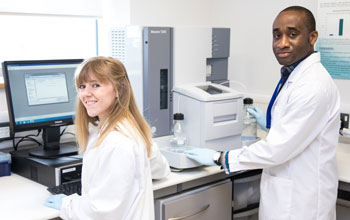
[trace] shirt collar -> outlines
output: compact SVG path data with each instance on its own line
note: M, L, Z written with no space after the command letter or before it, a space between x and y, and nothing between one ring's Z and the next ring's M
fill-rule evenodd
M298 65L299 64L309 56L312 54L312 53L308 55L296 62L288 66L283 66L281 69L281 76L284 77L288 77L291 73ZM313 52L314 53L317 51Z

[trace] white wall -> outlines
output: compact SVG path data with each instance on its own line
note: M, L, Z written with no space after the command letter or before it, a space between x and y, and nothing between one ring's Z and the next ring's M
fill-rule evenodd
M246 1L242 0L237 1L223 0L214 5L214 13L215 15L213 25L223 25L231 27L231 55L229 63L229 79L241 82L246 86L249 93L271 96L280 76L279 71L280 67L275 58L272 51L272 24L278 12L288 6L298 4L306 7L315 12L318 1L298 1L294 0L284 1L274 0L256 1L250 0Z
M101 7L102 17L98 18L99 30L98 34L99 44L98 55L109 55L109 31L111 27L126 25L175 26L210 26L231 27L231 43L229 63L229 79L235 81L245 84L248 90L245 90L237 84L235 88L252 96L259 106L265 107L270 97L279 78L279 72L280 66L277 62L272 52L272 24L274 19L278 12L286 7L293 5L301 5L309 8L317 17L317 0L287 0L283 1L277 0L221 0L219 1L209 0L101 0ZM340 91L342 102L342 111L350 113L350 80L334 79ZM0 112L6 110L4 91L0 89Z
M98 37L99 39L99 44L98 55L110 55L110 38L109 34L112 27L131 25L158 26L189 26L196 25L205 26L210 25L212 18L212 0L146 0L102 0L102 18L98 19L99 27Z
M231 27L231 56L229 62L229 79L241 82L245 84L247 88L247 92L261 104L266 105L269 100L280 77L279 73L280 67L275 58L272 51L272 23L278 12L287 7L293 5L301 5L311 10L317 19L317 0L311 0L307 1L301 0L289 0L285 1L275 0L267 0L263 1L255 0L221 0L213 4L213 25L226 26ZM339 89L342 101L341 110L350 113L350 80L338 79L334 79ZM238 85L237 89L242 89Z
M0 12L11 13L41 14L62 15L87 16L101 16L101 8L99 0L73 0L75 1L67 0L49 0L51 1L43 0L2 0L0 6Z
M231 27L231 43L229 63L229 79L244 84L247 89L243 89L239 84L233 84L235 88L252 96L263 108L267 104L280 77L279 73L280 67L275 58L272 51L272 24L278 12L287 7L293 5L301 5L311 10L317 20L317 0L287 0L283 1L277 0L267 0L263 1L255 0L222 0L218 1L208 0L194 0L190 1L184 0L130 0L130 24L175 26L176 25L197 25L227 27ZM341 111L350 112L350 80L334 79L339 89L342 101Z
M86 58L96 55L96 17L101 15L101 5L99 0L78 0L73 2L68 0L51 0L53 1L37 0L30 1L22 0L3 0L0 5L0 22L1 26L0 43L0 62L7 60L48 59ZM7 107L5 93L4 89L0 89L0 122L4 122L8 121ZM8 141L0 143L0 148L12 147L12 142Z
M0 13L1 32L0 37L0 62L7 60L43 59L57 59L80 58L84 58L96 55L96 41L95 18L72 16L74 17L60 16L36 15L22 14ZM6 99L4 90L0 88L0 121L4 111L7 111ZM0 67L0 78L2 75L2 70Z
M130 0L130 12L131 24L138 25L160 26L189 25L210 25L212 20L212 4L216 2L212 0L143 0Z
M110 33L111 27L124 26L130 24L130 0L101 0L102 13L102 17L98 19L98 55L106 56L110 56L111 52L110 47Z

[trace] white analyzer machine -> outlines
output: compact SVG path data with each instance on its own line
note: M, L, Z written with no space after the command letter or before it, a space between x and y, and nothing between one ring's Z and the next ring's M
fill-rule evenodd
M183 125L187 140L187 146L190 148L208 148L221 151L236 149L241 147L241 140L243 113L243 103L242 99L243 95L239 93L235 90L222 85L209 82L198 83L176 86L173 91L174 113L184 113ZM178 153L172 152L170 148L164 149L163 147L162 152L169 161L170 166L180 169L184 169L199 166L199 164L192 160L187 158L183 153Z
M184 114L184 129L187 136L188 144L194 147L210 148L216 150L223 150L221 151L236 149L241 147L241 140L243 113L243 103L242 99L243 95L238 93L237 91L228 87L218 84L207 82L199 83L178 86L174 88L173 98L174 108L174 112L180 112Z

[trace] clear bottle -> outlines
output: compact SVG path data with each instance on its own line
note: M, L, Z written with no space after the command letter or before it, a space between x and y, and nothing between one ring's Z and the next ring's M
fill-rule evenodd
M253 99L249 98L245 98L243 101L244 105L244 116L243 121L242 140L242 144L244 145L248 145L253 142L256 141L257 137L257 122L255 118L252 115L251 116L247 110L247 108L252 108L253 106Z
M185 132L183 128L183 124L184 116L182 113L175 113L174 116L173 135L170 141L171 145L171 150L175 152L182 152L185 150L186 146L186 137Z

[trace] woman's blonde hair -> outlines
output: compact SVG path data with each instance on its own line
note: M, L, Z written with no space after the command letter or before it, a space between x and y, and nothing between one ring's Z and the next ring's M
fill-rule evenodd
M82 63L76 72L75 81L77 89L82 84L86 83L89 79L89 73L93 73L94 75L99 81L104 82L108 81L112 83L118 97L115 100L111 107L109 116L103 127L98 139L95 145L96 146L100 145L103 140L110 131L115 130L120 130L117 124L125 119L130 123L134 130L136 130L143 139L147 149L148 157L151 153L152 141L152 134L149 126L138 110L132 89L125 67L120 61L113 58L100 56L98 57L94 57ZM89 135L89 122L95 126L98 126L98 117L90 117L87 112L82 102L78 98L76 107L75 124L75 130L80 152L84 152L87 146ZM129 131L129 134L133 134L133 131Z

